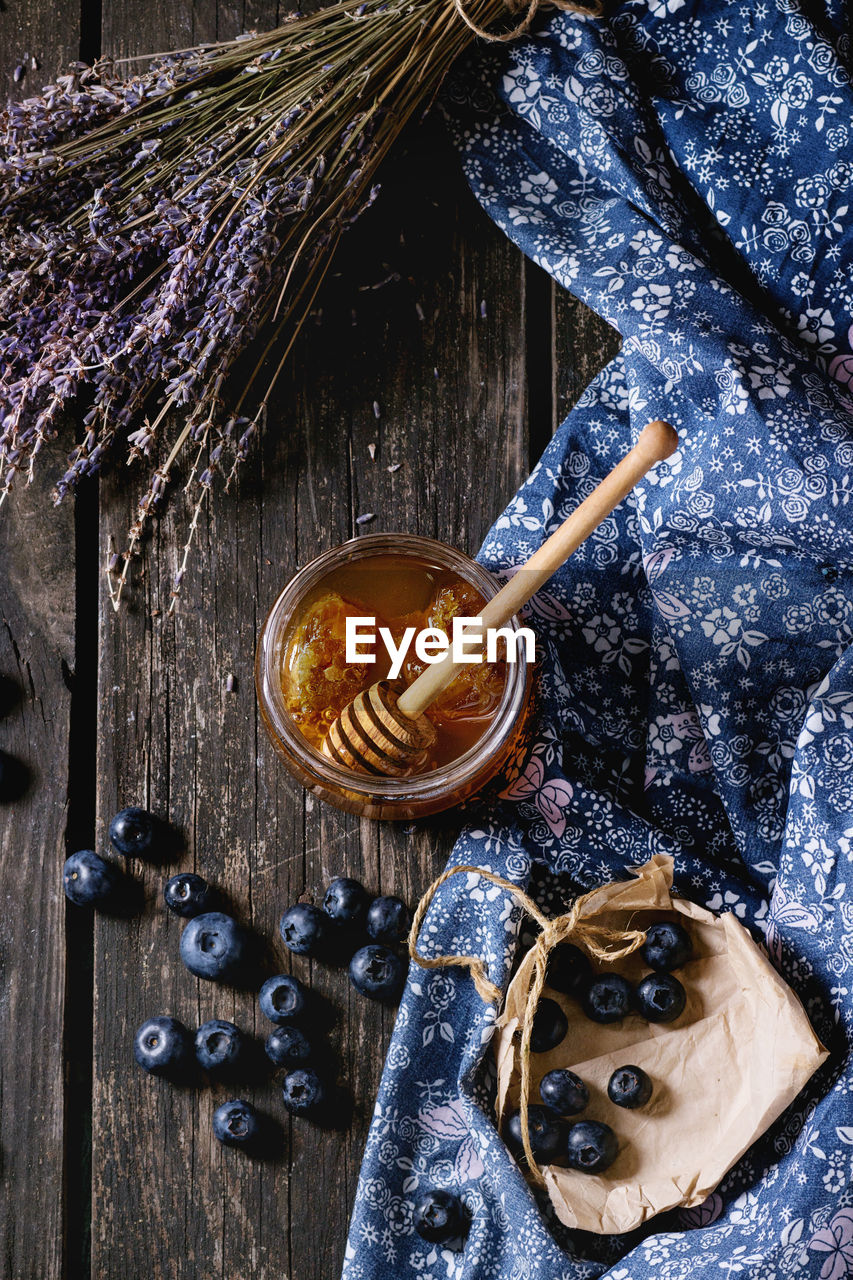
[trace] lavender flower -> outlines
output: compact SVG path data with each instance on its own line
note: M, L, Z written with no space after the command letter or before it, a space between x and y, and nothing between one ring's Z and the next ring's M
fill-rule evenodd
M204 499L219 477L228 489L264 422L271 392L314 301L342 231L377 197L376 171L406 122L429 103L445 70L473 37L467 26L453 17L452 0L411 0L406 7L388 7L384 0L341 0L336 6L287 22L275 31L174 53L125 78L107 58L93 68L77 63L39 94L6 107L0 123L0 502L22 474L28 481L44 444L59 433L72 402L83 407L83 433L55 487L57 502L119 448L150 470L123 553L112 548L107 567L111 597L117 608L147 521L164 504L179 465L195 501L175 587L178 591ZM235 363L269 322L270 328L255 367L236 403L226 408L226 387ZM470 10L478 22L491 22L502 13L504 0L474 0ZM277 356L272 377L262 389L256 385L269 355ZM400 74L410 64L419 75Z

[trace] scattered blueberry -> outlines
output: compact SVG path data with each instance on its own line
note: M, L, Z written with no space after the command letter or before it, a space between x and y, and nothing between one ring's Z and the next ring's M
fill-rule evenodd
M336 924L350 928L363 927L368 906L369 896L361 883L348 877L338 877L332 881L326 891L323 901L323 910Z
M641 949L642 956L651 969L660 972L664 972L681 967L689 959L692 949L690 937L683 925L673 920L662 920L651 925L646 932L646 940Z
M326 1091L320 1078L312 1068L299 1068L287 1074L282 1084L282 1092L284 1104L287 1110L295 1115L305 1115L318 1111L326 1100Z
M160 1016L146 1020L137 1030L134 1041L134 1055L138 1064L150 1074L162 1076L176 1075L185 1069L192 1056L192 1039L186 1027L177 1019L167 1016Z
M405 979L405 965L401 958L387 947L375 944L370 944L357 950L350 961L349 974L353 985L360 994L379 1001L392 1002L400 998Z
M124 878L118 867L88 849L73 853L66 861L63 870L63 880L65 893L68 899L76 905L106 908L115 906L120 897Z
M583 1111L589 1102L589 1091L583 1080L572 1071L558 1068L547 1073L540 1082L540 1095L545 1105L562 1116L573 1115Z
M125 856L148 857L152 854L160 828L158 820L149 811L133 806L121 810L113 817L109 829L109 838L116 851Z
M172 912L184 918L191 918L210 910L213 903L213 892L207 882L197 874L185 872L177 874L166 882L163 892L165 904Z
M561 993L580 998L585 990L591 978L591 966L588 957L576 946L570 943L563 943L555 947L548 959L546 982L552 989Z
M310 904L296 903L285 911L280 920L280 931L283 941L289 950L297 954L315 956L322 951L328 935L329 919L325 912Z
M635 1109L643 1106L650 1100L652 1093L652 1081L643 1069L635 1065L626 1065L613 1072L608 1084L608 1096L612 1102L624 1108Z
M216 1138L225 1145L243 1147L250 1144L257 1138L259 1130L259 1119L255 1108L247 1101L240 1099L234 1099L221 1104L215 1111L213 1117L213 1131Z
M294 1068L308 1062L314 1054L314 1049L309 1039L301 1028L291 1025L284 1025L275 1028L266 1041L265 1050L268 1057L276 1066Z
M562 1041L568 1031L568 1021L564 1012L557 1002L544 997L539 1002L535 1012L531 1031L530 1048L533 1053L541 1053L549 1051Z
M609 1023L621 1020L630 1012L632 1000L632 989L630 983L620 975L612 973L599 975L591 982L584 996L583 1003L584 1011L589 1018L600 1023Z
M461 1200L449 1191L437 1188L425 1191L417 1199L414 1209L414 1226L417 1233L424 1239L432 1243L444 1243L462 1236L465 1231L465 1214Z
M220 912L208 912L195 917L188 922L182 934L180 942L180 955L186 967L198 977L214 980L229 980L239 975L246 961L248 949L248 934L232 917Z
M277 975L266 980L260 990L259 1003L261 1011L268 1020L276 1024L281 1024L297 1019L305 1013L309 996L308 990L298 978L288 975Z
M532 1153L538 1163L551 1163L564 1152L566 1137L565 1125L548 1108L531 1104L528 1108L528 1128ZM514 1111L510 1116L507 1123L507 1132L508 1144L517 1157L524 1157L520 1111Z
M587 1121L574 1124L568 1134L567 1149L570 1166L582 1172L593 1174L600 1173L610 1167L618 1154L618 1143L615 1133L608 1125L595 1121Z
M241 1030L232 1022L219 1019L213 1019L204 1023L198 1030L195 1037L195 1055L200 1066L209 1073L226 1075L234 1072L245 1056L246 1048L246 1038Z
M671 973L653 973L644 978L637 986L635 994L636 1006L639 1013L650 1022L670 1022L678 1018L685 1008L686 994L683 985Z
M407 906L400 898L393 896L381 896L375 898L368 909L366 923L367 933L377 943L392 946L405 940L409 932L412 916Z

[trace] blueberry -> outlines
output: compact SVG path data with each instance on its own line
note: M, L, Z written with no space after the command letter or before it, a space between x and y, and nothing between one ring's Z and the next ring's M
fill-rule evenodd
M563 943L554 948L548 959L546 982L554 991L580 998L585 990L591 978L591 967L588 957L576 946L570 943Z
M213 1131L216 1138L222 1143L230 1146L245 1147L249 1145L257 1138L259 1130L259 1119L256 1110L248 1101L241 1099L234 1099L221 1104L215 1111L213 1117Z
M192 1039L186 1027L177 1019L167 1016L159 1016L147 1020L138 1028L134 1040L134 1055L138 1065L151 1074L161 1076L178 1075L185 1069L192 1057Z
M404 985L406 969L403 961L398 955L386 947L370 943L356 951L351 960L349 967L349 973L352 984L360 994L379 1001L393 1002L399 999Z
M375 942L391 946L401 942L407 938L411 924L411 914L407 906L400 898L393 896L381 896L375 898L368 909L366 923L367 933Z
M608 1096L613 1103L628 1109L634 1109L643 1106L650 1100L652 1093L652 1082L646 1072L636 1065L626 1065L613 1072L608 1084Z
M349 928L363 928L368 905L369 895L359 881L345 877L338 877L331 882L326 891L323 901L323 910L336 924Z
M150 857L154 851L158 836L161 835L162 825L154 815L142 808L132 806L120 810L111 820L109 830L109 838L116 851L125 856Z
M261 1011L268 1020L276 1024L281 1024L297 1019L305 1014L309 995L308 990L298 978L288 975L277 975L264 982L259 995L259 1003Z
M583 1007L588 1018L600 1023L609 1023L621 1020L629 1013L632 1001L632 989L630 983L620 975L611 973L600 975L591 982L584 996Z
M534 1015L529 1049L536 1054L549 1051L562 1041L568 1031L568 1019L559 1004L549 998L543 998L539 1002Z
M168 909L183 918L191 918L205 912L209 911L213 903L214 894L209 885L203 878L193 873L178 873L167 881L163 890L164 902Z
M228 980L237 977L243 969L246 962L248 950L248 934L231 916L218 912L208 912L195 917L188 922L182 934L180 942L180 955L186 967L198 977L214 980Z
M219 1019L213 1019L204 1023L198 1030L195 1037L195 1055L200 1066L210 1074L232 1074L246 1054L246 1038L241 1030L232 1022Z
M674 920L661 920L651 925L646 931L646 940L641 949L642 956L651 969L660 972L668 971L681 967L690 957L692 950L690 937L683 925Z
M608 1125L595 1121L587 1121L574 1124L568 1134L567 1149L570 1166L582 1172L593 1174L602 1172L611 1166L618 1153L618 1143L615 1133Z
M293 1025L283 1025L276 1028L267 1039L265 1045L266 1054L276 1066L293 1068L306 1063L314 1056L314 1049L310 1041L302 1029Z
M461 1237L465 1231L465 1213L461 1200L455 1195L445 1189L433 1189L423 1192L417 1199L414 1209L414 1226L417 1233L425 1240L432 1243L443 1243Z
M285 911L280 920L280 932L283 940L288 949L296 954L316 956L322 951L328 935L329 919L325 912L310 904L296 903Z
M102 858L90 849L73 853L66 861L63 870L63 880L65 893L68 899L76 905L103 908L115 907L120 899L124 885L124 878L118 867Z
M564 1152L566 1137L565 1125L548 1108L531 1104L528 1108L528 1127L532 1152L537 1163L551 1163ZM516 1156L523 1158L523 1147L520 1111L514 1111L510 1116L507 1123L507 1134L508 1144Z
M684 988L677 978L668 973L654 973L648 975L638 984L635 994L635 1001L638 1012L650 1022L670 1022L678 1018L685 1008L686 996Z
M290 1072L286 1075L282 1084L282 1092L284 1104L287 1110L295 1115L305 1115L317 1112L323 1105L326 1100L326 1090L318 1074L312 1068L299 1068Z
M540 1082L540 1095L545 1105L562 1116L573 1115L583 1111L589 1102L589 1091L583 1080L570 1070L557 1068L547 1073Z

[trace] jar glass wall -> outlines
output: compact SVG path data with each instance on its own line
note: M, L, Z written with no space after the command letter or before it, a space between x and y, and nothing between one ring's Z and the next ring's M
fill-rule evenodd
M461 755L436 769L402 778L380 777L348 771L334 764L305 738L289 714L282 679L284 657L307 600L322 589L324 579L351 564L367 569L371 558L392 556L396 560L455 574L474 586L486 601L496 594L501 584L485 569L459 550L435 540L402 534L384 533L359 537L326 552L299 571L275 601L259 636L256 663L256 686L264 725L284 764L306 789L339 808L374 818L401 819L417 817L447 809L478 792L508 761L522 730L529 696L529 668L522 645L517 646L516 661L506 663L506 678L500 701L477 741ZM511 625L516 631L519 625L515 618Z

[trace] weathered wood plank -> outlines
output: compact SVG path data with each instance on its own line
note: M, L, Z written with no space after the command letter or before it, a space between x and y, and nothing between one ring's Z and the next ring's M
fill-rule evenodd
M554 429L560 424L586 387L603 367L615 356L621 345L621 336L598 315L557 285L551 285L554 292Z
M527 471L523 260L486 220L465 188L436 123L420 131L386 177L385 204L377 208L369 226L356 230L335 296L324 303L324 333L328 351L347 351L334 372L324 360L304 375L302 395L311 400L313 386L323 387L323 411L309 417L315 461L306 479L318 491L326 474L342 497L350 485L350 523L345 526L319 501L298 520L297 533L300 563L357 529L355 517L373 512L376 518L364 527L369 532L395 530L436 537L475 552L486 530ZM307 1280L326 1280L337 1273L366 1135L394 1015L358 998L343 972L325 972L319 982L343 1012L340 1034L341 1056L355 1105L354 1123L346 1136L297 1134L291 1191L292 1237L300 1243L291 1274ZM398 893L413 904L444 862L459 825L458 815L404 826L361 821L309 803L306 810L305 887L315 899L333 875L356 874L375 892ZM347 478L340 446L340 427L347 431L350 460ZM318 1198L329 1206L318 1223L311 1213ZM391 277L391 282L378 289L368 287Z
M132 1063L130 1045L135 1026L148 1014L169 1011L193 1029L212 1016L231 1018L249 1032L265 1033L250 994L195 981L183 968L177 952L181 925L162 908L162 882L174 868L139 868L146 890L147 912L129 925L105 921L96 932L96 964L92 1275L205 1276L251 1274L259 1279L286 1271L288 1246L286 1160L254 1163L220 1147L212 1136L211 1117L217 1104L232 1093L224 1089L182 1090L144 1077ZM199 572L179 619L164 619L181 535L170 518L155 532L138 598L116 618L102 592L99 718L99 827L104 832L112 812L123 803L139 802L171 818L186 836L187 850L179 865L196 868L230 896L236 914L247 923L259 924L253 909L255 871L262 883L278 855L274 841L256 843L255 727L251 661L256 625L255 568L241 547L257 543L260 507L225 501L222 521L212 512L199 539ZM104 5L104 50L132 54L238 34L242 24L213 3L153 4L119 0ZM123 536L135 496L122 477L104 484L102 540ZM225 692L226 675L236 676L235 692Z
M0 871L5 887L2 910L3 1034L0 1038L0 1156L2 1163L0 1206L0 1272L6 1280L49 1279L61 1275L63 1214L64 1079L61 1051L65 1033L64 998L66 987L65 902L60 887L67 815L68 744L74 664L74 532L72 504L58 513L50 512L48 467L59 460L55 450L29 492L16 494L8 503L0 527L0 612L3 624L0 640L0 672L15 679L21 699L0 726L0 746L25 763L30 773L30 788L21 800L3 807L0 824Z
M49 493L58 468L62 469L64 449L54 447L44 452L32 488L18 490L5 504L0 521L0 672L17 683L20 698L0 724L0 747L25 763L30 775L28 791L18 802L0 807L0 876L5 887L0 908L0 968L2 972L0 1067L0 1275L6 1280L55 1280L63 1270L64 1164L66 1085L61 1049L66 1036L65 994L71 975L66 956L65 903L60 884L68 818L69 736L75 678L75 535L73 503L53 512ZM80 7L61 0L47 8L36 0L24 0L0 19L0 76L4 98L30 96L78 55Z
M432 142L387 182L392 189L345 245L337 279L331 282L282 382L264 441L247 464L236 496L217 497L203 517L196 556L176 619L148 616L166 610L181 537L170 515L155 533L128 609L115 619L102 597L99 735L99 830L118 805L138 801L170 815L188 838L182 867L195 867L229 892L238 913L272 941L282 907L303 894L318 900L328 879L344 871L362 876L370 888L416 897L449 848L449 824L431 823L412 833L384 830L313 803L283 773L256 718L252 678L253 649L262 616L296 566L352 534L358 512L378 513L367 529L400 528L438 536L472 549L526 470L522 259L476 209L442 143ZM130 1037L143 1015L169 1011L194 1026L208 1016L226 1016L266 1034L252 997L191 980L177 958L178 925L155 902L165 871L136 868L145 882L151 905L138 922L98 922L96 937L96 1034L94 1150L93 1274L102 1275L244 1275L330 1280L339 1269L361 1152L392 1018L352 995L344 973L290 959L273 940L277 963L315 984L339 1015L330 1039L354 1098L354 1121L345 1134L287 1122L272 1084L244 1091L283 1122L280 1157L257 1163L218 1148L210 1133L211 1110L224 1093L181 1091L143 1077L130 1062ZM163 14L138 0L106 5L104 30L112 50L133 52L177 39L189 21L187 5L169 7L169 26L158 26ZM102 549L128 525L133 499L123 474L102 484ZM193 37L214 25L207 6L195 7ZM215 33L231 33L220 11ZM373 288L395 272L401 280Z
M16 682L20 699L0 725L0 747L27 765L30 777L26 795L0 809L0 875L5 886L1 902L2 1032L0 1039L0 1271L5 1280L53 1280L61 1275L63 1254L65 1089L61 1048L65 1037L64 999L66 988L65 900L60 887L67 817L68 743L74 675L74 523L71 503L57 512L51 511L49 471L58 465L61 455L55 449L41 457L38 477L29 491L16 493L6 504L0 524L0 672Z

